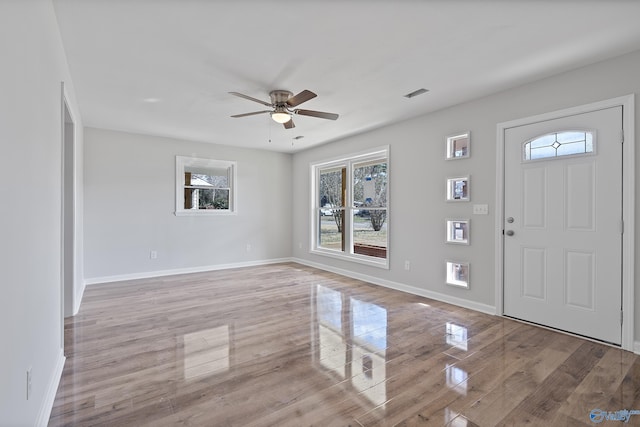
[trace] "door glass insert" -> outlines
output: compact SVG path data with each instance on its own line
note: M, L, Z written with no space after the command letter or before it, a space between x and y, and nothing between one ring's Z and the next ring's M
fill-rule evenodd
M544 135L525 142L523 147L524 161L554 158L573 155L589 154L594 152L594 136L592 132L588 131L566 131L562 132L556 132Z

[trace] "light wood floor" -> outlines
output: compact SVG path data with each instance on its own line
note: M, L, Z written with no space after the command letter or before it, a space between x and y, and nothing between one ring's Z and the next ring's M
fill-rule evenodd
M640 409L640 360L632 353L502 318L479 313L295 264L275 265L88 286L78 315L65 321L66 363L50 420L49 426L387 426L620 425L620 421L590 422L589 414L595 408L612 411ZM640 425L640 415L633 415L629 425Z

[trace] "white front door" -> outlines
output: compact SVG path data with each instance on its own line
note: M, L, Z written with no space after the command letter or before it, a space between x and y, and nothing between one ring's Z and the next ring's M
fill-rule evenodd
M503 308L506 315L616 344L621 344L622 246L621 224L622 214L622 106L504 129L504 283Z

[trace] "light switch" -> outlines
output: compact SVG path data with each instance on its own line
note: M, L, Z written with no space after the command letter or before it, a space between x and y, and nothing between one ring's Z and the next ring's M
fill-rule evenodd
M473 214L476 215L488 215L488 205L486 204L476 204L474 205L473 206Z

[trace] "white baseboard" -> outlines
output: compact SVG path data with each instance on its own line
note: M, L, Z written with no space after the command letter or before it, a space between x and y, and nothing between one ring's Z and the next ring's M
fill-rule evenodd
M496 315L496 310L494 306L480 303L424 289L404 284L346 270L309 261L304 259L294 258L293 261L301 264L360 280L392 289L428 298L492 315Z
M86 287L86 283L82 283L82 285L81 289L77 291L73 301L74 305L73 310L73 314L71 315L75 316L78 312L80 308L81 303Z
M633 346L633 352L636 354L640 354L640 341L634 341Z
M45 427L48 425L56 395L62 374L66 358L61 350L58 356L55 370L49 382L47 389L46 389L44 398L37 417L35 425Z
M161 270L128 274L121 275L107 276L85 279L85 285L94 285L98 284L122 281L160 277L181 274L195 273L219 270L237 268L274 264L278 263L291 262L292 258L281 258L277 259L263 260L235 263L203 266L168 270Z

